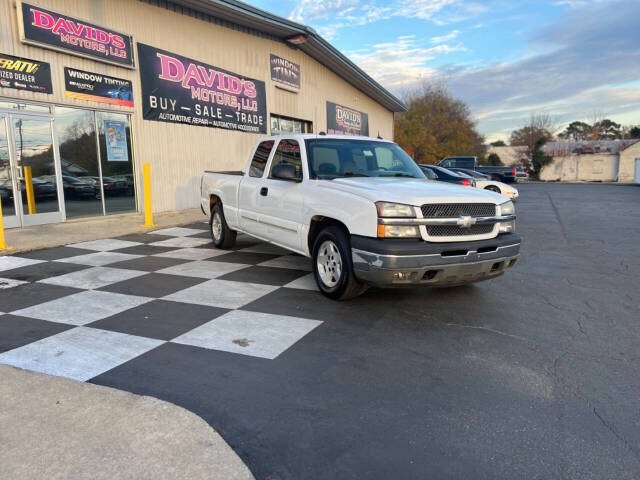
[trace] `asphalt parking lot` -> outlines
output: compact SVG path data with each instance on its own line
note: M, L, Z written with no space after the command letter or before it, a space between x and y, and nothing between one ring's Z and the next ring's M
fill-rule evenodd
M640 187L611 185L528 184L519 186L518 229L524 238L521 260L506 276L476 285L451 289L370 290L362 297L343 303L330 302L312 289L309 261L243 237L235 252L221 253L210 248L204 223L179 229L29 253L0 264L4 288L0 296L0 361L160 398L194 411L219 431L259 479L605 479L640 478Z

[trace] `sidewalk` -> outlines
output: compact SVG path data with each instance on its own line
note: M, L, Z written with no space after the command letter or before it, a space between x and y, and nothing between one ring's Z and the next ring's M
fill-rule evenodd
M251 480L255 479L246 466L218 434L198 416L178 406L150 397L136 395L122 391L0 365L0 478L10 479L114 479L196 479Z
M138 213L126 214L94 218L73 220L61 223L42 225L31 227L9 229L5 230L6 242L11 249L0 251L0 255L12 254L39 249L129 234L144 233L160 228L164 228L207 220L199 208L180 211L159 213L154 215L155 228L144 228L144 216Z

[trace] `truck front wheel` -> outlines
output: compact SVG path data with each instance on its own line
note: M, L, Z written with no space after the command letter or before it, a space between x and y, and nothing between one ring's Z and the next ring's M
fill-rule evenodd
M222 249L230 249L235 243L237 233L229 228L226 221L221 203L217 202L212 206L210 221L210 231L213 242L216 247Z
M353 271L350 246L347 234L340 227L330 226L321 231L315 240L312 254L314 275L320 291L329 298L337 300L344 300L356 297L363 293L368 287L359 282L354 276Z

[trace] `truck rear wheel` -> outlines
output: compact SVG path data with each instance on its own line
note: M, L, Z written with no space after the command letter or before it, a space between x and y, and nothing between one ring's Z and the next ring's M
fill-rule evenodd
M314 275L320 291L329 298L337 300L347 300L358 296L366 291L368 287L357 280L353 273L351 250L347 234L340 227L330 226L321 231L314 243L312 254Z
M235 243L237 233L229 228L226 221L221 203L217 202L212 206L210 221L210 231L213 242L216 247L222 249L230 249Z

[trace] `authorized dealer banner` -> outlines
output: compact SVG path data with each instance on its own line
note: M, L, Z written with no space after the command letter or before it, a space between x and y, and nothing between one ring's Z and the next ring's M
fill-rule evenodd
M138 43L138 60L142 85L143 119L203 126L263 134L267 132L265 82L246 77L188 58L143 44Z
M12 56L0 53L0 87L50 94L52 93L51 69L49 63L45 62Z

